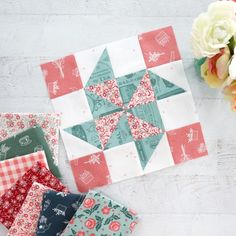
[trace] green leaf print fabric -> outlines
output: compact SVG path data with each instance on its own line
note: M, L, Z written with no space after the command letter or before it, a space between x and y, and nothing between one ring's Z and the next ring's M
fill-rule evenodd
M136 213L129 209L99 193L94 191L90 191L86 196L82 204L68 224L61 236L123 236L130 235L134 229L138 219Z
M52 154L46 141L44 137L44 134L42 128L38 126L34 126L34 127L28 129L9 138L1 142L0 143L0 160L4 160L9 159L14 157L28 154L42 150L44 150L44 151L46 155L49 168L56 177L60 178L61 176L58 168L55 164L53 159Z

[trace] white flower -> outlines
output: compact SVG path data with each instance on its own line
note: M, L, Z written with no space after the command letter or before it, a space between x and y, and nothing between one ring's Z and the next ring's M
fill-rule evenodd
M219 1L210 4L207 12L200 14L198 18L195 19L193 25L191 38L193 51L196 58L208 57L212 57L218 53L220 49L225 47L229 42L230 39L235 35L236 31L236 20L235 16L236 10L236 3L232 1Z
M231 62L229 66L229 75L231 80L236 80L236 48L235 46L234 52L234 56L232 58Z

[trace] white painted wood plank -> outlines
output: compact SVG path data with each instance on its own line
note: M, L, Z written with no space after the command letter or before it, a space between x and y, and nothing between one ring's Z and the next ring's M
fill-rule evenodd
M62 0L58 1L50 0L43 0L39 1L35 0L30 0L16 1L8 0L6 1L1 1L0 14L7 14L20 15L24 14L33 15L97 15L103 15L126 16L130 17L137 16L143 16L147 17L154 16L167 16L171 15L176 17L189 16L193 16L198 14L207 8L208 3L212 2L214 0L203 0L195 1L193 7L193 1L179 0L180 1L173 0L165 1L147 0L149 1L135 0L111 0L113 1L105 0L94 1L82 0Z
M157 16L153 17L125 17L103 16L80 16L74 15L70 16L64 15L53 16L27 15L0 15L0 48L1 56L20 56L26 57L31 56L52 57L58 57L62 56L105 43L121 39L154 29L171 25L173 26L183 58L192 58L192 54L190 48L190 43L191 17L179 17L171 16L161 17Z

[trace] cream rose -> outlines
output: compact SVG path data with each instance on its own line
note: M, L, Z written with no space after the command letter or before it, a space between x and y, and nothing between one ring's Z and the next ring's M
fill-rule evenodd
M213 3L209 5L208 11L199 15L199 17L195 19L193 25L191 38L193 51L196 58L199 59L204 57L208 57L210 58L219 53L221 48L224 48L228 44L230 39L235 35L236 31L236 20L235 16L236 10L236 3L232 1L219 1Z

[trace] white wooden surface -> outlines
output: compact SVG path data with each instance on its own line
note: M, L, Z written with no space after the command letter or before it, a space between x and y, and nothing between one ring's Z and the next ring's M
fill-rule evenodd
M184 62L187 75L199 113L207 142L210 155L206 157L142 177L126 181L100 189L109 196L135 209L140 213L141 221L133 236L229 236L236 235L236 134L236 114L231 112L227 103L219 92L208 88L195 74L189 42L191 26L193 18L206 9L208 4L211 0L117 0L39 0L24 0L20 1L8 0L0 0L0 112L12 111L17 112L40 112L53 111L39 68L40 63L84 49L111 41L120 39L166 25L173 25ZM65 181L74 192L75 187L70 169L66 159L63 145L61 143L60 164ZM6 231L1 227L0 236L6 235Z

